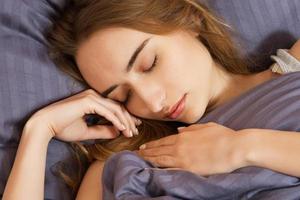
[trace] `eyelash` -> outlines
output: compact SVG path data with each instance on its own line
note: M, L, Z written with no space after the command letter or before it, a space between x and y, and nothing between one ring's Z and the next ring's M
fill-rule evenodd
M152 65L149 69L144 71L146 73L148 73L152 71L153 69L157 64L158 57L159 56L155 55L154 61Z
M157 66L158 57L159 56L155 55L154 61L150 68L149 69L144 71L146 73L150 73L154 68L155 67ZM132 94L130 89L129 91L125 100L126 101L121 102L126 105L127 105L130 100Z

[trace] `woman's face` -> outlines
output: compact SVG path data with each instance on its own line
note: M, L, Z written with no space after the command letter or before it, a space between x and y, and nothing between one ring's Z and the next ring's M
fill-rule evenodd
M124 105L130 113L139 117L167 121L179 121L187 123L192 123L198 120L203 115L212 95L212 78L214 63L208 51L196 37L197 34L184 31L177 31L167 35L156 35L125 28L118 27L102 29L94 34L80 44L76 56L76 62L83 77L92 88L108 98L122 102L126 100L128 94L130 95L128 101ZM184 109L178 117L174 119L166 118L171 109L186 93ZM109 94L106 92L108 88L111 88Z

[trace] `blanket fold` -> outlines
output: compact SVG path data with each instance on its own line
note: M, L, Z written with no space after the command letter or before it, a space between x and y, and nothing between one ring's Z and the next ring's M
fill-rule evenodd
M149 162L144 160L132 151L122 151L112 156L106 161L103 172L102 181L104 199L115 200L127 199L134 200L152 199L175 200L179 199L200 200L204 199L231 200L244 200L249 199L254 200L260 200L264 199L273 200L283 199L288 200L300 200L300 181L298 177L291 176L264 168L251 166L238 169L230 173L217 174L205 177L182 170L168 170L156 168ZM238 97L208 113L196 122L199 123L205 123L213 121L236 130L248 128L254 128L284 130L298 132L300 131L300 72L291 72L265 82L251 89Z

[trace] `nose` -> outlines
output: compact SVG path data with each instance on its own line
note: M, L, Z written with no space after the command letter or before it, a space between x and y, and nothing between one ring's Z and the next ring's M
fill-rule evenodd
M162 86L157 83L153 81L149 82L151 81L146 82L144 81L140 81L139 83L135 83L133 87L135 91L137 96L142 100L145 105L151 112L156 113L162 112L164 107L166 96Z

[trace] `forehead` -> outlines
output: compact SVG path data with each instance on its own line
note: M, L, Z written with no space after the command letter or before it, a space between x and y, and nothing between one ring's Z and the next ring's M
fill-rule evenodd
M135 30L126 28L118 27L117 28L113 27L114 28L108 28L98 31L93 34L86 40L82 42L79 46L76 56L76 61L79 68L83 76L90 85L93 86L96 84L96 78L98 86L104 84L99 84L99 80L103 83L107 83L114 77L122 76L122 73L125 69L129 60L135 49L139 46L141 42L145 40L150 34ZM98 79L100 74L101 76L101 80Z

